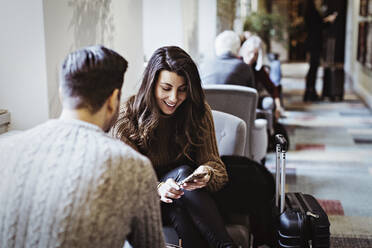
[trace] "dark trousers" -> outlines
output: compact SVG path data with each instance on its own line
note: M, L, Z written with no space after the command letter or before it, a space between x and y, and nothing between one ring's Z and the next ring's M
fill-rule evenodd
M244 157L232 156L223 156L222 159L226 166L229 177L229 181L224 188L217 192L212 194L204 189L190 191L186 191L182 197L171 204L162 203L162 214L164 223L172 224L183 241L184 247L207 247L205 239L211 247L231 247L232 243L231 239L227 233L222 216L227 215L227 213L249 214L252 234L256 245L265 244L272 245L274 234L272 215L272 202L275 192L275 186L273 177L267 169L262 165L254 161ZM194 170L187 166L182 166L175 169L163 176L162 182L171 177L178 181L190 174Z
M175 229L181 239L182 239L183 247L187 248L212 247L235 247L232 240L226 230L223 220L211 195L206 189L196 189L198 190L189 191L185 190L183 195L180 199L174 200L172 204L162 203L161 204L162 215L164 224L171 224ZM188 166L184 165L174 169L166 174L161 179L161 181L165 181L169 178L175 179L175 181L179 181L186 177L194 171L194 169Z
M306 76L306 91L309 92L314 92L315 94L315 88L317 72L320 62L321 50L319 49L315 49L310 51L310 66L308 72Z

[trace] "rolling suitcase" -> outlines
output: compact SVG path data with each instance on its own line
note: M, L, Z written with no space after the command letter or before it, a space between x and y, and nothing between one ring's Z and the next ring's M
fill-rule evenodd
M285 158L287 147L287 143L283 135L279 134L276 137L276 189L275 204L279 212L277 220L277 231L278 247L295 248L309 248L330 247L330 224L327 215L314 197L310 195L298 192L294 193L285 193Z
M326 98L327 97L332 101L342 101L344 96L344 75L343 64L334 64L324 68L323 83L322 98Z
M324 65L323 84L322 95L322 99L328 97L332 101L342 101L344 96L344 84L345 78L344 74L343 63L335 63L335 46L336 42L335 38L328 38L326 44L326 52Z

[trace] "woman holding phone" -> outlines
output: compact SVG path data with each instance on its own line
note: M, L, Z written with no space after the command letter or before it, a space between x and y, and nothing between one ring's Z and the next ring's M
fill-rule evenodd
M222 188L227 182L228 178L225 166L221 160L218 152L211 110L205 100L197 67L189 55L179 47L170 46L157 49L152 56L145 70L141 85L137 94L129 98L121 108L120 115L117 122L112 131L112 135L122 140L150 159L160 181L157 187L161 202L163 222L173 225L180 238L182 238L184 247L236 247L226 230L221 216L210 193L215 192ZM182 182L186 178L192 174L192 178Z

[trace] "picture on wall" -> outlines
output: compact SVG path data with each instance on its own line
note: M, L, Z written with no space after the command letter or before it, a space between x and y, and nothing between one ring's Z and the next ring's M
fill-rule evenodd
M366 35L368 24L367 22L359 22L358 33L358 46L357 55L357 59L360 63L364 65L366 60Z
M368 10L369 10L368 6L369 0L360 0L360 6L359 15L362 16L367 16L368 14Z
M372 22L369 22L367 27L366 42L366 56L365 65L368 69L372 70Z

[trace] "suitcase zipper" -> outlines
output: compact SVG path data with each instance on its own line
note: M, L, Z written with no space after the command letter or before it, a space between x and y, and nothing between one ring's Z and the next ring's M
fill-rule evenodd
M306 210L306 215L318 219L320 216L314 212L310 205L309 205L303 195L304 194L298 193L299 196L305 205L308 210L307 212Z
M319 218L319 215L317 214L315 214L309 211L307 211L306 214L308 216L310 216L317 219Z

